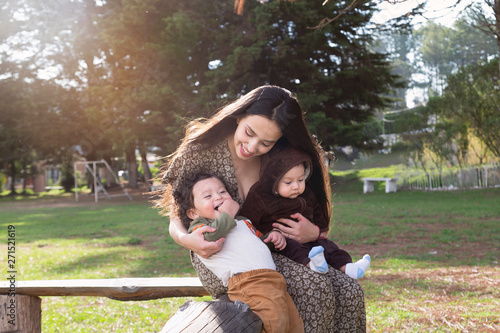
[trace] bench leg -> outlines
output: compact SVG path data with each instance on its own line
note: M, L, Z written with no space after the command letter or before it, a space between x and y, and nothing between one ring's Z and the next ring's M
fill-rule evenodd
M363 193L367 193L375 191L374 190L374 183L371 181L364 181L363 188Z
M5 295L0 295L0 332L8 333L11 332L20 332L41 333L41 298L34 296L21 295L17 294L13 296Z
M397 187L396 180L389 180L387 181L386 182L386 193L395 192L397 192Z

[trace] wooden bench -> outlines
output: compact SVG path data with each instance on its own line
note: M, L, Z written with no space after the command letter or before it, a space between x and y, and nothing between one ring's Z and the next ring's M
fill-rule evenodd
M147 300L171 297L199 297L208 295L198 278L188 278L136 278L102 279L60 280L6 281L0 282L0 332L25 332L34 333L41 332L41 297L46 296L100 296L122 301L130 301Z
M396 182L397 180L396 178L384 177L375 177L371 178L362 178L363 182L363 193L367 193L375 191L374 190L374 182L385 182L385 191L386 193L395 192L397 191L397 186Z
M209 295L203 287L199 278L135 278L101 279L60 280L4 281L0 282L0 333L41 333L41 297L50 296L91 296L106 297L121 301L137 301L173 297L199 297ZM228 300L216 301L197 302L189 301L180 307L179 311L168 321L160 333L195 332L209 332L260 333L262 329L262 322L258 316L249 309L248 305L237 301L233 303Z

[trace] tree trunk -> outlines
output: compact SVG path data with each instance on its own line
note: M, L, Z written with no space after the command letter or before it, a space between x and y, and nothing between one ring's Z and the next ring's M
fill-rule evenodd
M149 190L149 186L153 184L151 183L152 177L152 175L148 164L147 157L147 153L145 149L143 148L144 149L140 149L141 161L144 173L144 178L145 182L148 186L148 192Z
M106 174L107 186L110 187L117 185L117 183L115 177L117 177L116 173L113 171L111 171L106 168ZM116 168L113 162L110 158L105 158L106 161L110 166L112 170L116 170Z
M23 187L22 194L25 195L27 194L26 189L28 177L28 169L26 165L23 165Z
M493 11L494 11L495 21L495 26L496 30L495 33L497 41L498 48L499 54L499 58L500 56L500 0L495 0ZM500 75L500 60L499 63L499 70L498 74Z
M213 301L199 302L189 301L181 306L178 312L169 320L160 333L165 333L194 332L239 333L258 333L262 332L262 322L258 316L249 309L247 304L237 301L236 303L221 301Z
M130 188L134 188L134 189L138 188L137 177L138 179L137 162L135 154L135 147L132 147L127 149L126 154L126 158L127 162L126 162L128 174L128 184Z
M15 163L13 160L11 163L11 181L10 188L11 192L9 195L13 196L17 194L16 191L15 187L16 175L16 170Z

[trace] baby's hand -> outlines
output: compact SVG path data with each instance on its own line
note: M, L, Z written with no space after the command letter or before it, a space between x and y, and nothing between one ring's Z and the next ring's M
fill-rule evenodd
M240 206L237 202L230 198L228 199L226 199L218 209L219 212L225 212L234 218L235 216L238 212L240 208Z
M278 231L271 231L269 235L264 241L266 243L271 242L273 243L275 248L279 250L283 250L286 246L286 240L284 236Z

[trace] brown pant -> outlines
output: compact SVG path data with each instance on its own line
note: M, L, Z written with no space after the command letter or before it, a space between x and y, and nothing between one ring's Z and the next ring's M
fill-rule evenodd
M260 269L242 273L234 276L229 280L228 291L229 300L234 301L239 300L249 305L251 310L260 317L263 323L263 332L270 333L282 332L283 333L304 333L304 327L303 322L293 301L287 291L286 282L283 276L276 271L269 269Z

